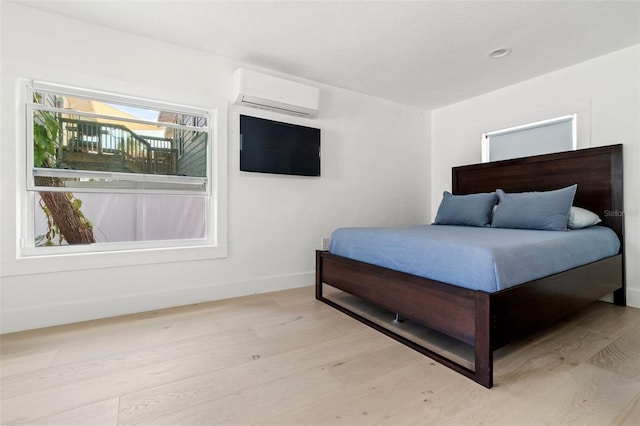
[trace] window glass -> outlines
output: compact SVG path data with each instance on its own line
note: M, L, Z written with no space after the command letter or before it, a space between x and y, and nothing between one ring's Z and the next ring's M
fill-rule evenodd
M87 220L96 243L123 243L151 241L164 241L190 239L202 239L206 237L205 198L200 196L108 193L84 193L72 195L81 201L80 211ZM43 193L44 197L34 197L34 223L35 247L69 244L64 235L61 235L53 225L51 216L46 214L46 204L42 201L50 194Z
M210 240L212 226L208 219L212 199L209 174L211 157L209 144L210 120L208 112L204 110L75 89L58 88L51 85L35 83L27 86L27 198L28 214L25 247L67 246L80 244L91 245L95 251L110 250L109 246L118 243L135 243L132 248L143 247L145 242L165 241L168 247L185 241Z
M179 176L206 177L207 117L140 107L134 107L88 98L83 98L40 90L34 90L33 95L32 115L34 145L33 158L34 167L105 172ZM177 160L178 145L189 154L189 159Z

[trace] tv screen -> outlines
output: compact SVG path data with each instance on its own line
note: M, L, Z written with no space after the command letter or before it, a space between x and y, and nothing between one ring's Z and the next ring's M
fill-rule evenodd
M320 129L269 120L250 116L240 115L240 171L309 176L320 176Z

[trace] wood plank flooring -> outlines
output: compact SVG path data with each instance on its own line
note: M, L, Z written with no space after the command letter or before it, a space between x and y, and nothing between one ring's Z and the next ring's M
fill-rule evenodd
M0 336L0 424L9 425L298 425L640 425L640 309L623 308L599 301L547 330L498 350L495 356L495 388L488 390L314 299L313 287L304 288Z

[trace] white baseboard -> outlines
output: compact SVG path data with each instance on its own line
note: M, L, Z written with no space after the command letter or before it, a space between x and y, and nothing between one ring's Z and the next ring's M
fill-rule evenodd
M47 327L148 311L205 302L295 288L313 285L315 278L315 272L294 274L263 278L247 281L221 283L162 292L131 295L127 295L105 299L85 300L64 304L41 306L25 309L18 309L1 312L0 334Z
M12 310L1 312L0 334L27 330L117 316L148 311L249 295L302 287L313 285L315 279L314 271L288 275L264 278L255 280L214 284L177 290L154 293L149 293L95 300L80 301L71 303ZM640 290L627 288L627 306L640 308Z
M626 291L627 306L631 307L640 308L640 290L627 288Z

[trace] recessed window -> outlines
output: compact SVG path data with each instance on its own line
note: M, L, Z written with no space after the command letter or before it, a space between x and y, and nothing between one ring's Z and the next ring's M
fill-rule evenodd
M495 161L564 151L575 150L577 146L576 115L574 114L498 130L489 132L482 135L482 154L484 162Z
M22 255L56 254L134 249L215 245L215 182L212 178L213 164L212 136L216 126L209 110L42 83L26 83L26 193L22 245Z

